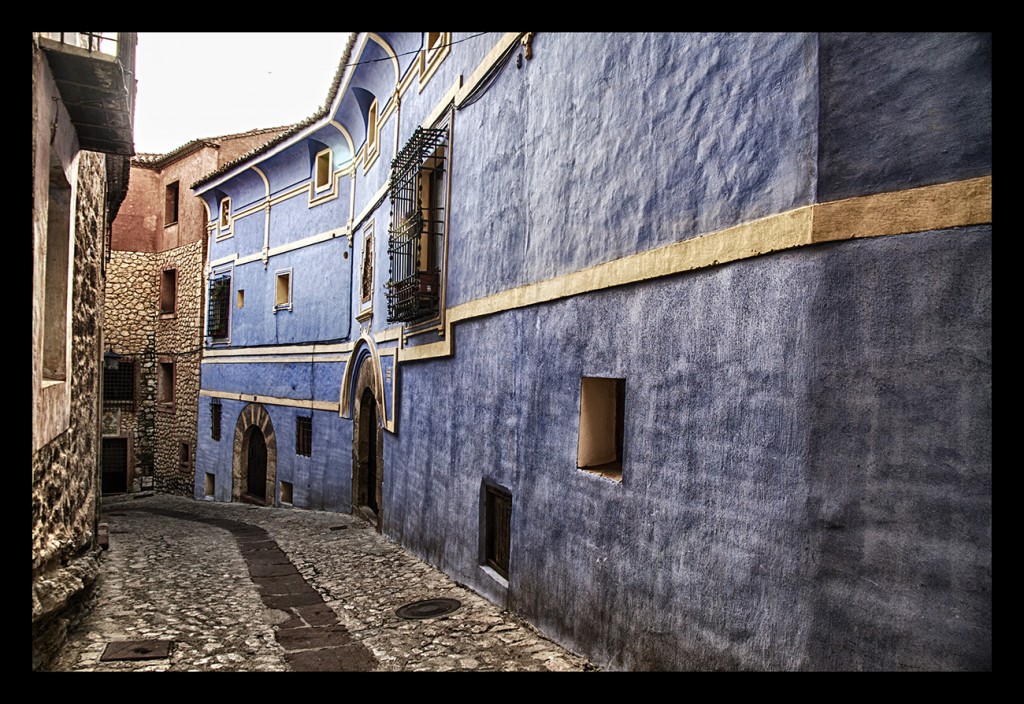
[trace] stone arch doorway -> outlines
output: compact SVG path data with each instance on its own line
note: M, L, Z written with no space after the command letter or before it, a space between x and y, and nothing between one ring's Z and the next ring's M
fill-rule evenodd
M354 408L352 501L353 513L374 525L378 533L382 527L383 481L383 432L375 390L374 364L363 363L360 367L355 386L355 403Z
M232 500L269 506L276 505L276 436L270 416L261 403L250 403L240 413L234 432L232 481Z

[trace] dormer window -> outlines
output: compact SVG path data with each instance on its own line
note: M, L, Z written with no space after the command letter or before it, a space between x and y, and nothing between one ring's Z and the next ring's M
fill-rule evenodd
M220 207L220 216L219 223L221 231L230 230L231 228L231 200L229 197L225 197L221 202Z
M315 172L314 177L315 191L318 192L330 188L333 171L333 158L331 149L326 149L316 154L315 162Z
M367 142L369 151L376 151L377 143L377 131L378 109L378 103L376 99L371 104L368 113Z

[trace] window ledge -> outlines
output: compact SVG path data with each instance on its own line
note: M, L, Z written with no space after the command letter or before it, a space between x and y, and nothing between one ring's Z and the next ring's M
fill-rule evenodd
M614 481L620 483L622 479L622 465L618 462L607 463L607 464L588 467L577 467L580 471Z
M174 226L178 224L178 221L172 221L174 222L165 223L164 228L166 229L170 227Z
M176 312L161 312L158 317L161 319L173 319L177 317Z
M486 565L481 565L480 567L483 573L506 589L510 586L508 580L492 568Z

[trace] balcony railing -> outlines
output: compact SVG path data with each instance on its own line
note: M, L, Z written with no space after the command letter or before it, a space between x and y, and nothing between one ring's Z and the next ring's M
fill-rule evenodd
M135 62L136 34L108 32L36 32L39 47L43 50L63 103L75 127L81 148L91 151L124 156L135 155L133 130L135 90Z

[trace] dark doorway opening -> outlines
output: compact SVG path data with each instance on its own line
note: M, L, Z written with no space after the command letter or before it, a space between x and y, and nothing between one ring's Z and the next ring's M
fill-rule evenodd
M267 449L264 435L258 426L253 426L249 432L247 451L247 479L246 494L263 502L266 500L267 460Z
M102 494L126 493L128 484L128 438L120 437L102 438L102 469L101 490Z
M360 396L355 436L355 454L353 490L353 512L374 525L379 531L381 528L382 473L381 453L383 440L380 427L376 401L371 388L367 385Z

